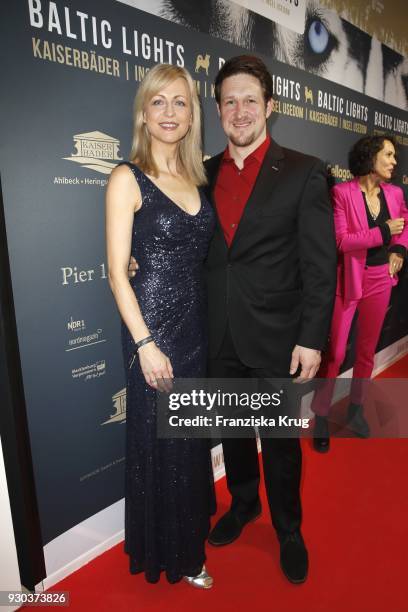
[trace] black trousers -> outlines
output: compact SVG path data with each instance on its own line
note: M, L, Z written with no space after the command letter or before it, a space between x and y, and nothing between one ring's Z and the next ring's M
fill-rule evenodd
M299 438L264 438L260 430L265 486L273 525L279 536L300 528L301 516L300 486L302 458ZM228 438L222 439L227 485L232 498L231 510L243 520L259 508L259 487L260 477L257 446L255 437L238 439ZM236 352L229 328L229 326L217 357L209 360L209 378L269 378L289 376L279 365L264 369L250 368L241 361Z

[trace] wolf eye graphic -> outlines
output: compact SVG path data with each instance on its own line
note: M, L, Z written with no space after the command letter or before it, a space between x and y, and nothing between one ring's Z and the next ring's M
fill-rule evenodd
M306 22L305 33L301 38L300 45L303 49L298 48L297 56L302 56L305 70L310 70L318 74L324 73L327 63L330 58L333 51L338 49L339 43L337 37L333 35L329 28L317 14L313 12L309 14Z
M324 25L320 20L314 20L310 25L307 33L308 41L312 51L319 54L323 53L326 49L330 39L330 35L327 29Z

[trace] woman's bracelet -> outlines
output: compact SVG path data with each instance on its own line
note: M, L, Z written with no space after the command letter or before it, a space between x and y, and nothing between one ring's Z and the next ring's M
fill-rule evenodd
M133 353L129 362L129 369L131 369L133 365L139 350L141 347L149 343L154 341L153 337L150 335L145 338L137 342L135 342L135 346L136 348Z
M153 337L150 335L135 343L136 348L136 352L143 346L149 343L154 341Z

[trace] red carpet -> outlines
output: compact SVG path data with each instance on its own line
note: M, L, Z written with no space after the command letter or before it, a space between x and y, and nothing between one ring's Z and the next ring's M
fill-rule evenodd
M408 378L408 355L407 355L396 362L381 373L376 378Z
M406 474L408 467L408 444L406 440L362 440L334 439L328 455L320 455L312 450L309 439L304 441L304 471L302 488L304 512L303 533L309 550L310 562L309 578L305 584L296 586L287 582L280 570L278 544L271 526L264 492L262 518L247 527L237 542L222 548L208 547L207 565L216 581L211 591L201 591L185 584L169 585L163 578L158 585L148 585L142 576L131 576L128 572L127 558L122 551L121 543L51 589L71 591L71 604L68 610L105 612L138 611L148 612L195 611L251 611L268 609L277 612L408 612L406 559L408 538L408 491ZM408 378L408 355L386 371L381 376ZM228 498L224 479L217 483L218 509L220 514L227 510Z

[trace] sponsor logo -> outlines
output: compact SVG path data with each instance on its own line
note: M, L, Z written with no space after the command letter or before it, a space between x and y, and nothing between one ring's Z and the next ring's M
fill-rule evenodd
M313 90L308 88L308 86L305 86L305 102L309 102L313 105L314 104L313 99Z
M223 453L221 445L217 446L217 447L212 449L212 463L214 472L222 471L224 467L224 460Z
M102 425L116 423L125 423L126 419L126 388L123 388L112 397L113 406L115 410L114 414L110 415L109 419L103 422Z
M75 337L69 339L65 351L68 352L80 349L97 344L106 342L107 340L103 336L103 329L99 328L94 331L85 335L75 335ZM82 328L75 331L81 332Z
M74 321L72 315L70 321L68 321L67 326L68 331L72 331L76 332L83 331L86 329L86 325L84 320L80 320Z
M349 169L341 167L337 164L333 165L329 165L329 171L331 175L335 178L344 182L344 181L348 181L354 178L352 174Z
M97 268L83 269L79 268L76 266L68 266L60 268L62 275L62 285L80 285L84 283L90 282L95 280L95 276L102 280L106 280L107 276L105 263L101 263Z
M98 131L94 131L73 135L75 151L70 157L64 157L63 159L77 163L86 168L105 174L110 174L111 170L118 164L114 163L123 159L119 154L120 140Z
M200 69L205 71L208 77L208 73L210 64L210 56L209 54L205 54L204 56L199 54L196 58L195 69L195 73L198 73Z
M72 378L75 380L82 380L86 382L90 380L96 379L101 377L105 375L106 371L106 364L105 360L101 360L94 363L85 365L77 368L72 369Z

